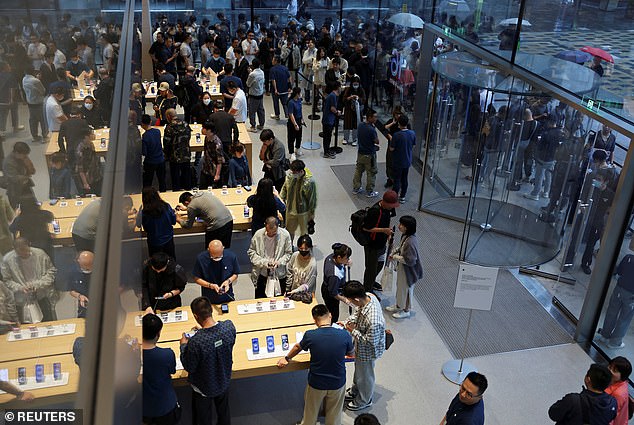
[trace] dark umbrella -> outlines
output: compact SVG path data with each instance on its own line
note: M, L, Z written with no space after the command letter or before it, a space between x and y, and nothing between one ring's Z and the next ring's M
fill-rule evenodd
M582 64L591 60L593 56L589 53L578 50L566 50L568 51L563 51L554 56L561 59L579 64Z

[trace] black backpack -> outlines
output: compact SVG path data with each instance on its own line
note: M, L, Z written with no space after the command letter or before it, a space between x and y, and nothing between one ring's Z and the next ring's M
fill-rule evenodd
M184 85L176 85L173 91L178 100L178 104L183 107L188 107L190 104L190 100L188 91Z
M377 207L378 203L368 207L358 210L351 215L351 223L349 229L353 237L361 246L365 246L369 244L371 236L371 233L364 230L364 223L369 209Z

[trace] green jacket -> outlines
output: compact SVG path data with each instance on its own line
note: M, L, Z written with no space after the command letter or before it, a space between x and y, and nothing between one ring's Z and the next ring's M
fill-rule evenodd
M286 215L296 215L309 214L310 218L314 218L317 202L317 197L316 184L312 174L308 168L305 168L305 174L302 178L296 179L291 175L287 176L281 191L280 195L286 204L287 208Z

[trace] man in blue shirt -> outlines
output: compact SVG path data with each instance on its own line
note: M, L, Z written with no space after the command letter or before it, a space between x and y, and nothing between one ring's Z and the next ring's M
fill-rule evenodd
M231 250L225 248L219 240L212 240L208 246L208 250L200 253L197 257L192 274L196 283L202 287L202 296L206 297L210 300L212 304L220 304L229 302L235 300L232 285L237 279L240 272L237 257Z
M141 126L144 131L142 138L142 154L144 158L143 167L143 187L152 186L155 173L157 178L160 192L166 192L164 153L163 152L160 129L151 127L152 119L148 114L143 114L141 120Z
M295 344L284 358L279 360L277 364L279 368L285 367L291 359L303 350L309 350L311 356L307 387L305 393L305 403L302 424L315 424L323 401L324 405L326 424L340 424L345 394L346 371L345 366L345 355L352 356L354 352L354 345L350 334L343 329L332 327L332 317L327 307L321 303L312 308L312 316L317 328L306 332L301 341Z
M377 115L376 110L368 109L366 113L366 121L359 124L357 132L358 144L358 152L355 171L353 179L353 193L358 194L362 192L361 185L361 179L364 172L366 173L366 190L368 199L378 196L378 192L374 191L376 176L378 171L376 153L379 143L377 132L375 126Z
M416 136L414 131L407 128L409 121L407 115L401 115L398 119L399 131L394 134L389 144L389 148L392 153L392 157L393 179L394 183L392 189L398 194L400 190L399 202L404 204L408 186L408 173L412 163L412 159L413 147L416 141Z
M288 118L287 106L289 91L291 84L291 76L287 67L281 64L281 59L279 55L274 55L272 63L273 65L269 72L269 78L271 82L274 112L270 117L276 120L280 120L280 113L279 102L281 101L285 117Z
M142 322L143 344L142 342L143 356L143 422L149 424L177 424L180 410L175 392L172 385L171 375L176 373L176 362L174 352L169 348L161 348L156 346L162 329L163 323L159 317L152 313L144 315Z
M332 90L325 99L323 109L323 118L322 118L324 158L333 159L336 157L335 153L330 148L332 133L336 123L337 117L342 114L337 110L338 98L341 88L341 84L337 81L332 88Z
M229 388L232 370L232 352L236 338L236 328L230 320L216 322L212 316L213 309L209 300L204 297L198 297L191 302L191 309L195 319L200 327L191 338L184 333L180 341L180 358L184 368L188 373L188 380L192 388L192 423L198 425L212 425L212 406L215 406L218 425L229 425L231 421L229 398Z
M75 49L72 54L71 61L67 62L66 67L66 72L68 77L73 83L73 84L77 85L77 79L83 71L85 74L85 78L92 78L94 73L85 63L80 60L78 52Z
M461 385L458 393L451 402L447 412L440 425L484 425L484 403L482 398L484 393L488 386L488 382L485 376L476 372L470 372Z
M244 90L243 84L241 79L234 75L234 66L230 63L224 64L224 75L219 80L220 90L223 96L224 100L225 111L229 111L234 97L228 90L227 86L230 81L234 82L236 86L242 90Z

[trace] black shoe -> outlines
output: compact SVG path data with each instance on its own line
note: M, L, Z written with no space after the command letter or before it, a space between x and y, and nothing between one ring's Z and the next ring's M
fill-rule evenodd
M388 179L384 186L384 188L388 188L393 186L393 181L392 179Z
M508 190L511 191L519 191L521 189L521 185L514 183L516 184L509 184L507 187Z
M592 272L591 268L587 265L582 265L581 268L585 274L590 275Z
M373 286L373 290L378 291L383 291L382 285L377 282L375 282Z

